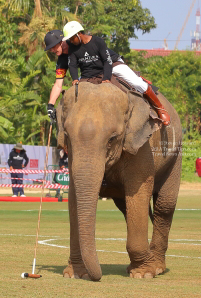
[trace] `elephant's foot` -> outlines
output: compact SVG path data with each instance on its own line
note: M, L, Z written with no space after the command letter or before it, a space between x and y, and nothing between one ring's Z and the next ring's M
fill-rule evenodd
M159 251L156 246L155 246L153 242L151 242L150 246L150 250L154 257L156 266L156 275L161 274L165 271L166 267L165 258L165 252Z
M151 278L155 277L155 276L163 273L166 269L165 257L165 253L161 252L159 254L159 250L156 250L156 247L151 242L150 249L150 253L145 260L139 261L131 261L130 265L127 267L127 271L130 275L130 277L137 278Z
M160 261L156 259L152 253L151 253L149 257L147 260L139 261L132 261L128 267L127 266L127 271L129 275L130 273L130 277L135 278L152 278L159 274L163 273L165 270L165 263Z
M166 267L164 263L157 261L156 262L148 264L144 263L141 264L133 262L127 267L127 273L133 278L153 278L157 275L161 274L165 271Z
M160 257L162 258L158 257L153 251L155 259L156 261L155 260L156 271L156 275L162 274L166 269L165 257Z
M132 262L127 268L127 273L131 276L129 277L136 278L151 278L155 277L156 273L156 269L155 266L148 265L144 265L136 266L136 264Z
M79 264L72 264L70 260L69 263L67 267L63 270L63 276L66 278L72 278L81 279L90 280L90 279L83 263Z

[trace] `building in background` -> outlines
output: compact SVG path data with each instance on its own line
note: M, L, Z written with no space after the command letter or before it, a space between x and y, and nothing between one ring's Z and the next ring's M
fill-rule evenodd
M148 48L148 50L144 49L132 49L132 50L140 52L140 51L144 51L145 53L144 57L147 58L149 58L153 56L168 56L173 52L175 52L175 50L166 50L163 48L159 48L157 49L153 49L149 50ZM196 56L197 55L201 55L201 51L195 51ZM186 51L182 50L184 51L176 50L177 51L182 52L180 53L185 53Z

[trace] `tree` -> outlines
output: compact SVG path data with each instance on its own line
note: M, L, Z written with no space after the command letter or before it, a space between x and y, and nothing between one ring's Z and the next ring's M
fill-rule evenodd
M184 53L177 51L166 57L153 57L148 59L149 63L144 69L141 69L146 77L156 85L160 87L160 91L164 94L173 105L179 114L182 122L182 127L187 131L192 130L190 129L196 130L201 133L200 119L201 105L201 56L196 56L194 52L188 51Z
M115 0L109 1L98 0L100 1L81 2L77 12L77 15L81 20L86 31L104 38L109 48L110 47L121 54L125 54L130 52L129 43L129 38L137 38L137 34L136 31L139 30L143 31L143 33L150 32L151 29L156 28L155 22L148 9L143 9L140 1L136 0Z
M195 165L195 161L197 157L201 156L201 79L201 56L196 56L194 52L190 52L182 53L177 51L166 57L152 57L148 59L143 58L144 53L134 52L135 57L134 61L137 68L140 64L140 69L143 76L153 82L152 83L160 88L160 92L172 103L179 115L181 120L183 132L182 159L182 177L184 180L191 181L194 179Z
M121 52L125 52L128 45L127 38L135 36L133 29L142 27L142 23L135 26L133 21L127 22L126 18L126 14L132 17L142 10L140 2L128 0L124 1L116 0L110 1L96 0L87 2L83 1L61 0L59 4L57 0L9 0L8 2L2 0L2 7L3 17L0 21L2 26L0 39L3 45L0 50L0 54L1 60L0 67L4 75L0 85L3 103L0 109L0 125L4 134L4 142L6 133L9 137L6 141L11 142L21 141L29 144L44 144L48 134L48 118L46 108L50 91L55 80L55 57L50 54L43 51L44 42L43 42L45 34L52 29L61 29L67 21L76 20L82 22L87 32L99 35L104 38L110 47L121 47ZM152 18L147 14L143 21L145 23L143 30L148 31L152 26ZM71 79L68 73L65 80L67 84L66 88L70 87ZM125 13L120 11L121 4ZM120 36L124 30L125 35ZM123 49L122 44L126 47Z
M40 16L42 17L33 17L29 25L26 25L26 23L20 23L19 26L20 33L24 34L20 37L19 42L20 45L25 45L27 49L28 53L28 56L30 56L39 48L37 47L41 48L44 44L44 38L46 33L54 28L55 19L53 18L48 17L44 17Z

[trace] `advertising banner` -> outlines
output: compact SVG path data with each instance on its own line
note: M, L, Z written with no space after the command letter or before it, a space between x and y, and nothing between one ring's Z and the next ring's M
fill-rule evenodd
M56 183L58 183L62 185L69 185L69 174L56 173L55 175L55 179Z

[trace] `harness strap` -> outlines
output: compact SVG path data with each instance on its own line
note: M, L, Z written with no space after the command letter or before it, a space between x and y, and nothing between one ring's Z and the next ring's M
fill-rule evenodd
M75 102L77 102L78 98L78 81L75 85Z

